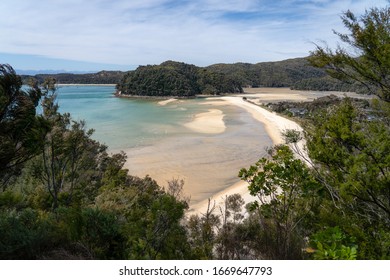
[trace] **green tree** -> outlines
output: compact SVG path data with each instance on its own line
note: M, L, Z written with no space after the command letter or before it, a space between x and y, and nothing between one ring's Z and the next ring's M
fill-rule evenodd
M17 75L11 66L1 64L0 67L0 185L4 191L8 182L13 175L18 174L23 164L38 153L43 144L41 139L48 129L47 123L40 117L36 115L36 108L42 95L41 91L37 85L33 84L29 90L23 90L21 78Z
M124 254L126 258L133 259L183 259L191 257L190 250L185 229L180 223L184 216L184 212L188 207L187 202L178 200L172 195L167 193L153 180L149 176L142 179L136 177L128 176L124 180L120 171L115 174L111 173L111 178L118 176L118 178L113 180L118 183L116 185L110 184L102 187L101 192L96 198L95 205L100 209L113 212L121 224L120 230L125 242Z
M263 225L263 230L267 231L259 242L265 242L263 256L267 258L278 259L295 259L302 258L301 251L304 245L304 237L311 232L305 226L305 220L310 219L315 212L319 202L320 194L322 187L318 182L308 167L300 159L295 159L293 154L289 147L284 145L280 145L269 150L270 158L262 158L256 164L247 169L241 169L239 177L249 183L249 188L250 194L259 198L250 207L251 211L258 211Z
M356 81L365 87L367 93L376 95L385 101L390 102L390 6L383 8L372 8L367 11L359 19L350 11L345 12L341 18L345 26L349 31L349 34L343 34L335 31L335 34L339 36L340 40L348 46L345 47L340 45L335 51L328 47L317 46L317 49L313 52L310 60L314 66L325 68L330 75L340 80L351 81Z
M208 206L206 212L201 214L200 216L196 215L190 216L187 222L187 227L189 242L193 251L194 257L197 259L213 259L214 257L213 251L214 249L217 236L217 232L221 222L219 215L215 214L215 201L212 205L210 198L208 201Z
M315 233L311 238L311 245L315 248L312 252L314 259L323 260L327 259L332 260L355 260L357 257L357 247L354 243L352 238L350 238L343 233L339 227L334 227Z
M323 228L338 226L344 233L353 238L358 246L357 257L363 259L389 258L390 254L390 123L390 58L389 54L390 38L390 7L381 8L372 8L359 18L349 11L342 16L343 23L351 33L344 34L336 33L342 42L346 43L349 48L350 52L340 46L334 51L327 47L317 46L317 50L312 53L311 62L316 66L325 68L334 78L358 82L365 88L365 93L374 94L380 99L371 101L370 108L365 110L354 106L348 98L338 106L333 106L319 113L314 119L312 125L306 128L306 136L309 155L312 160L320 178L333 198L332 203L325 208L327 215L332 216L337 213L338 218L332 221L324 217Z
M233 195L226 196L220 209L222 224L217 233L215 249L217 259L240 259L246 256L246 248L242 244L240 237L237 233L237 228L244 218L243 213L242 207L244 206L245 202L240 194L231 194Z

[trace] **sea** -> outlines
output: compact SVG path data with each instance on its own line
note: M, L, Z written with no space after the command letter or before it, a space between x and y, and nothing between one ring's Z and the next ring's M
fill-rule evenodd
M163 106L159 105L158 100L153 99L119 98L114 95L115 86L73 86L59 86L57 92L57 100L60 112L67 112L71 114L73 120L85 120L88 128L95 129L92 138L107 145L112 153L123 151L127 154L128 158L125 166L131 175L143 177L147 175L152 177L162 186L166 185L167 181L173 179L183 179L185 183L185 191L192 203L197 203L208 198L239 181L238 172L243 167L247 168L265 154L266 147L270 147L273 143L265 131L264 126L243 109L225 102L217 98L209 99L202 98L184 99L169 103ZM206 112L210 109L217 109L223 111L226 128L225 132L216 134L206 134L193 131L183 125L194 119L197 114Z

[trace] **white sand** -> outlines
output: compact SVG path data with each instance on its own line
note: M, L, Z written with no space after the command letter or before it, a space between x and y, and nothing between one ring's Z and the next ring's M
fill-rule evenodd
M159 100L158 105L163 106L164 106L170 103L177 101L179 99L171 98L166 100L160 101Z
M292 129L302 131L303 129L296 123L286 118L280 116L263 108L245 101L240 96L231 96L227 97L222 97L221 99L235 105L245 109L258 121L264 124L267 132L275 145L284 143L283 142L282 132L287 129ZM215 201L217 207L219 207L223 204L223 200L226 196L237 193L241 194L246 203L253 202L256 198L250 195L248 189L248 182L241 181L228 188L214 195L210 200ZM205 213L208 205L208 199L191 206L189 213L192 214L196 214ZM302 151L305 144L302 140L298 145ZM291 97L287 94L285 94L285 99ZM297 158L301 156L296 154Z
M192 121L185 124L183 125L186 127L194 131L199 133L212 134L217 134L222 133L224 132L226 128L225 124L223 120L224 115L222 111L217 109L209 109L208 112L202 113L197 114Z

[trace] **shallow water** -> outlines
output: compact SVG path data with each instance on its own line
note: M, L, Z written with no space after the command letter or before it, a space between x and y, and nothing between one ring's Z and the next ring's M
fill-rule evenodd
M255 120L245 110L223 102L210 104L205 104L205 99L180 100L160 107L156 100L148 100L117 98L113 96L114 87L92 86L66 86L58 89L58 101L61 112L70 112L73 118L78 120L82 119L86 120L88 128L95 128L93 138L108 145L112 152L123 150L128 154L128 161L126 165L131 174L141 176L149 175L163 185L172 178L181 178L185 180L185 191L191 198L191 204L205 199L239 181L237 176L240 168L247 167L255 162L265 154L265 147L273 144L266 133L262 124ZM192 120L196 114L206 112L210 109L217 109L223 111L226 128L225 132L218 134L208 134L196 133L183 125Z

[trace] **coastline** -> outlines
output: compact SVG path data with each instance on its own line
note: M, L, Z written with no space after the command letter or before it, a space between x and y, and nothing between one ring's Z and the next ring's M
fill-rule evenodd
M266 103L285 100L296 101L308 101L326 95L333 94L329 92L311 92L290 90L289 88L258 88L254 89L246 89L244 94L201 97L204 101L200 103L210 107L205 112L194 115L192 120L182 125L201 135L217 135L225 131L224 115L218 106L227 106L238 107L246 111L253 120L261 123L272 144L276 145L284 143L282 132L287 129L304 130L297 123L259 106ZM133 172L140 172L139 176L143 176L141 166L147 166L149 174L163 185L169 178L165 178L168 174L173 178L181 178L191 183L193 174L201 174L200 169L195 170L193 164L201 161L214 154L215 147L211 144L212 139L206 138L198 139L196 145L200 143L208 147L202 146L202 151L179 146L181 142L175 143L162 144L157 147L146 147L132 153L129 149L126 153L133 159L125 163L127 167L133 166ZM240 193L246 203L253 201L257 198L250 195L248 189L248 183L240 180L237 175L240 168L247 167L255 162L246 161L234 169L235 173L229 183L214 192L206 186L210 183L200 176L204 183L198 192L202 194L210 192L208 196L190 203L189 214L201 214L207 210L208 198L210 198L212 203L216 202L216 207L221 206L226 195ZM156 105L161 106L171 105L176 106L187 98L180 98L168 97L140 97L142 98L156 100ZM182 162L175 157L178 150L188 156L189 160ZM161 159L155 155L159 149L170 152ZM228 169L220 169L214 175L221 177ZM162 166L161 162L174 162L173 167ZM137 96L121 95L117 92L117 97L132 98L140 98ZM301 151L305 144L304 140L297 144ZM202 155L203 150L210 151L207 155ZM186 172L190 164L192 173ZM340 98L345 93L338 92ZM245 101L244 96L251 101ZM255 153L260 150L251 150ZM215 163L219 160L213 158ZM236 154L238 158L242 154ZM300 157L296 152L295 156Z
M269 137L271 138L273 145L276 145L284 143L282 132L287 129L292 129L300 131L303 131L302 127L298 124L286 118L282 117L259 106L243 100L242 96L223 96L225 97L213 98L208 98L208 102L217 99L222 100L231 104L242 108L251 114L253 118L263 124ZM227 188L213 195L210 199L212 206L215 202L215 207L221 207L225 197L237 193L241 195L246 204L257 199L249 194L248 183L244 181L238 181L238 182ZM209 201L208 199L191 206L189 210L189 214L197 214L206 213ZM298 143L298 146L301 150L305 144L304 139ZM298 158L301 157L295 153Z

